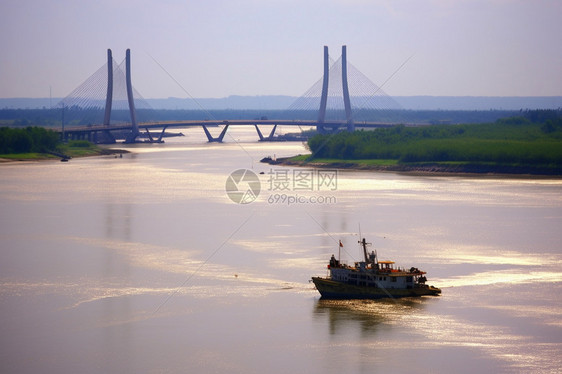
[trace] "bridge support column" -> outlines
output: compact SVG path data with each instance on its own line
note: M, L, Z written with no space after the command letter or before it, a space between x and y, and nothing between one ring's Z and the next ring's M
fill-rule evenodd
M268 137L269 140L272 140L274 136L275 130L276 132L277 124L275 124Z
M105 130L101 132L101 135L98 141L99 143L108 144L112 144L116 143L116 140L109 130Z
M263 141L264 139L263 135L260 130L257 124L254 124L255 127L258 135L259 137L259 141Z
M131 68L130 53L130 49L126 49L126 80L127 94L130 113L132 126L132 131L127 137L126 142L131 143L135 142L140 132L136 119L136 114L134 102L133 92L131 80Z
M157 141L159 143L163 142L163 140L162 139L165 133L165 131L167 128L167 126L164 126L161 133L160 133L159 137Z
M225 135L229 126L227 123L225 126L218 137L216 137L216 138L211 135L209 131L205 125L202 125L204 131L208 139L208 142L222 142Z
M151 133L150 132L150 131L148 127L144 128L146 129L146 133L149 139L150 143L153 143L154 141L154 140Z
M352 114L350 99L348 86L347 73L347 65L346 48L345 44L342 48L342 84L344 104L346 116L347 126L347 131L352 132L355 130Z
M259 141L270 141L273 139L277 126L277 124L275 124L273 128L267 138L264 137L257 124L254 124L255 127L259 137Z

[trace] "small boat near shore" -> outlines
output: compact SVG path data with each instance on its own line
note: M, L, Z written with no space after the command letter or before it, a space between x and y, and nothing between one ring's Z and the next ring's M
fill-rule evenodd
M441 289L426 285L426 273L414 267L408 269L394 268L394 261L379 261L375 250L368 254L366 241L364 237L360 242L363 250L364 261L357 262L352 266L342 263L332 255L328 267L329 275L325 277L312 277L313 282L323 298L330 299L368 299L428 296L437 296L441 294ZM339 247L344 247L340 240Z

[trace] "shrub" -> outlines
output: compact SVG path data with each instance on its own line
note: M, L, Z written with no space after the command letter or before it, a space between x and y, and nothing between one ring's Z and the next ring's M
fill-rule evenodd
M81 148L87 148L91 147L92 144L89 141L85 140L72 140L68 142L68 146L70 147Z

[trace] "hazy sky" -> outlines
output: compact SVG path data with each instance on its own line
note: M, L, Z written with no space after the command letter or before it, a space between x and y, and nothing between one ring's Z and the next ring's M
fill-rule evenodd
M300 96L322 76L323 45L329 46L331 58L339 59L342 44L347 44L348 60L375 83L381 86L409 57L414 55L383 88L389 95L562 96L562 0L230 0L0 0L0 97L48 97L51 87L53 97L64 97L105 64L107 47L112 49L114 59L121 63L127 48L131 48L133 84L144 98L186 97L185 93L154 60L158 63L194 97L224 97L230 95L283 95Z

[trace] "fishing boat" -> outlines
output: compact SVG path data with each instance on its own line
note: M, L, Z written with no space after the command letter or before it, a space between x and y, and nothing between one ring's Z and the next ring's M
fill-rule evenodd
M436 296L441 295L441 289L426 285L427 279L424 272L414 267L407 269L396 267L394 261L379 261L375 250L368 254L366 241L364 237L360 242L363 251L364 261L356 262L351 266L343 263L332 254L328 267L328 277L312 277L313 282L323 298L332 299L367 299L413 297L429 295ZM339 251L344 246L340 240Z

